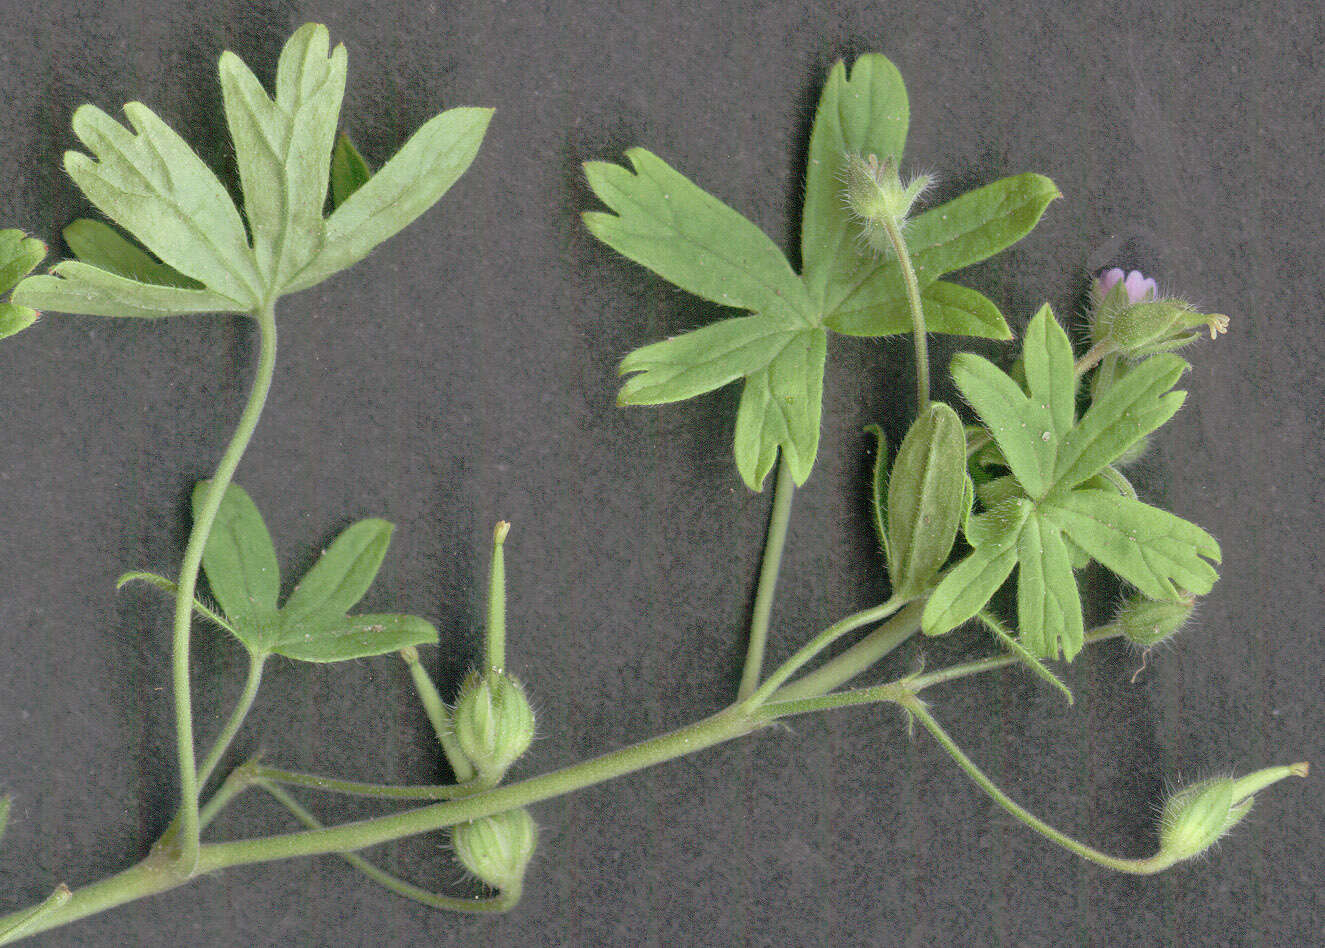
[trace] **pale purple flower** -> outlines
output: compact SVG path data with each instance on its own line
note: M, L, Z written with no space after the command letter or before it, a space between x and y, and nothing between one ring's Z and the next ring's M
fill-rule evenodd
M1121 268L1112 268L1103 272L1097 277L1096 284L1097 293L1101 299L1121 280L1124 286L1129 303L1135 304L1158 296L1158 288L1155 280L1144 276L1140 271L1134 270L1125 274Z

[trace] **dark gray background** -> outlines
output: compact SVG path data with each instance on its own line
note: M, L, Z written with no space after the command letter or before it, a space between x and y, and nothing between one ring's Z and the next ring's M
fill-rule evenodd
M291 28L317 18L350 50L344 123L376 165L442 106L494 105L498 112L474 167L434 211L360 266L284 303L275 396L239 475L265 512L290 575L351 518L382 514L400 526L369 605L429 615L444 632L432 669L451 687L475 655L490 524L510 519L511 661L536 698L540 737L519 775L552 769L716 711L733 693L769 497L744 490L729 455L734 389L664 410L615 409L614 363L631 348L724 315L595 244L576 216L593 205L578 164L643 144L794 248L809 120L827 67L839 56L886 52L909 82L913 117L907 165L937 173L942 197L1014 172L1042 171L1064 191L1035 233L1011 252L958 277L998 301L1018 329L1043 299L1070 320L1083 302L1087 268L1129 264L1234 320L1229 336L1195 350L1189 402L1136 473L1146 497L1206 525L1224 544L1223 578L1188 632L1130 684L1139 656L1110 644L1068 669L1077 708L1016 671L934 692L935 712L1020 801L1107 850L1137 856L1153 849L1153 813L1165 783L1321 755L1322 335L1322 21L1310 3L603 3L6 3L0 67L0 222L50 239L87 208L58 167L75 106L144 100L230 175L214 61L234 48L266 79ZM865 708L808 720L534 808L544 833L522 906L506 918L475 920L434 913L368 886L335 857L232 871L46 936L49 945L1302 945L1321 941L1321 780L1277 786L1212 857L1147 882L1090 867L1019 828L967 783L926 735L909 741L895 711ZM165 823L174 792L166 604L150 591L112 589L124 568L176 569L192 483L208 474L241 408L255 354L251 329L233 318L180 319L155 325L52 316L0 347L0 788L17 798L0 861L0 903L16 905L106 875L140 856ZM772 648L777 659L810 632L886 593L864 509L865 424L879 419L897 437L912 409L908 343L833 339L819 465L796 502ZM273 762L368 779L428 781L443 773L400 663L382 659L326 668L275 662L240 751L265 746ZM207 630L196 636L196 701L204 740L230 706L244 668L237 648ZM412 880L469 891L438 838L373 853ZM285 824L265 802L218 823L218 834L253 835ZM931 665L989 649L971 633L924 647ZM1118 588L1092 576L1095 617L1107 612ZM363 811L306 796L327 819ZM934 362L945 367L953 341L937 338ZM918 653L910 646L888 668L905 671Z

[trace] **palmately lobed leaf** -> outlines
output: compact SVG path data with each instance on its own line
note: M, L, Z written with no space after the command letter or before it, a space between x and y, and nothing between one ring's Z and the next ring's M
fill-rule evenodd
M338 621L364 596L380 569L386 554L394 528L390 522L376 518L370 518L356 522L341 532L298 583L283 607L280 616L282 628L287 630L330 619Z
M614 250L655 272L682 289L717 303L758 313L789 328L817 326L819 320L801 281L776 245L748 219L703 190L648 150L633 147L625 153L634 171L606 162L586 162L584 169L591 188L613 213L587 212L582 215L588 230Z
M46 247L41 241L26 236L21 230L0 230L0 295L7 293L25 276L39 264L46 254ZM38 318L38 313L34 308L14 302L0 302L0 339L16 334L31 325Z
M154 258L110 225L92 219L78 219L65 227L62 233L66 243L78 261L127 279L152 285L178 287L188 289L203 289L201 284Z
M65 169L92 203L129 232L162 261L232 301L237 311L250 311L264 300L266 287L252 256L244 224L225 187L184 141L145 105L132 101L123 107L131 128L124 127L95 106L83 105L74 113L73 130L91 154L68 152L65 157Z
M808 329L793 335L788 343L766 367L748 377L739 403L734 433L734 455L742 479L751 490L759 492L781 449L795 483L800 486L807 480L812 469L819 444L823 383L827 346L827 333L821 329Z
M280 575L274 543L256 505L243 489L233 483L228 485L204 548L202 564L212 592L238 638L251 650L263 653L270 648L278 623L277 602L280 590ZM194 515L198 516L212 488L210 481L201 481L195 488L192 499Z
M432 625L420 617L394 614L367 614L363 615L324 618L285 630L273 653L299 661L326 663L354 660L396 652L405 647L438 643L438 633Z
M346 79L346 51L342 44L331 50L328 29L318 24L305 24L290 38L279 57L274 101L240 58L228 50L221 55L219 69L225 114L234 146L255 258L269 292L282 290L321 250L325 228L324 215L332 151Z

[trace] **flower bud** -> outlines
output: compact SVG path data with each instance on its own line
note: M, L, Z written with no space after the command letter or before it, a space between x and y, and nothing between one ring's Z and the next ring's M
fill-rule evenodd
M1308 770L1306 762L1291 765L1266 768L1241 778L1218 778L1197 783L1176 792L1165 803L1161 816L1159 861L1167 865L1195 857L1209 849L1250 811L1256 792L1288 776L1306 777Z
M528 750L534 735L534 715L520 682L503 672L491 671L485 674L471 673L462 686L453 714L453 731L461 750L483 777L499 779L512 764Z
M526 809L519 808L453 826L451 833L456 857L465 868L487 885L502 892L519 892L527 865L535 851L537 843L537 826Z
M1207 328L1213 340L1219 333L1227 332L1229 321L1223 314L1205 314L1197 312L1190 304L1180 300L1163 299L1155 301L1139 303L1125 308L1113 318L1108 334L1119 352L1131 357L1143 356L1184 346L1198 338L1200 328Z
M1134 270L1126 274L1119 268L1112 268L1099 274L1095 281L1094 288L1097 303L1104 301L1114 294L1114 288L1122 284L1117 294L1121 301L1131 304L1138 303L1158 297L1158 288L1155 280L1144 276L1140 271Z
M1195 598L1190 596L1170 601L1148 599L1140 595L1127 599L1118 610L1113 623L1130 642L1147 648L1158 645L1174 637L1192 615L1195 607Z
M895 157L887 157L881 164L875 154L865 158L848 154L843 165L844 195L847 206L853 214L868 224L890 221L899 226L904 222L921 193L931 185L933 179L925 175L916 176L903 186L900 178Z

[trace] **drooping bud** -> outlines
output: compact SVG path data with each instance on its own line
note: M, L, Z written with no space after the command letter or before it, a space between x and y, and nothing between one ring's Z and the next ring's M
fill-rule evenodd
M872 154L867 157L852 155L846 157L843 168L844 196L848 209L865 224L891 222L898 227L902 226L918 198L934 181L929 175L918 175L904 185L900 177L896 159L890 156L881 161Z
M456 857L465 868L486 884L502 892L512 893L520 891L526 868L537 846L537 826L526 809L519 808L453 826L451 833Z
M1137 595L1126 600L1119 609L1113 623L1130 642L1147 648L1157 645L1174 637L1193 614L1196 598L1189 596L1173 601L1153 600Z
M1178 791L1167 800L1162 810L1160 833L1160 849L1156 859L1165 866L1195 857L1208 850L1248 813L1253 805L1255 793L1276 782L1291 776L1306 777L1309 764L1302 762L1291 765L1266 768L1241 778L1218 778L1197 783Z
M489 670L486 674L471 673L462 686L453 714L453 728L456 740L465 756L471 761L482 777L498 780L512 764L527 751L533 739L535 727L534 714L520 683L508 674Z

